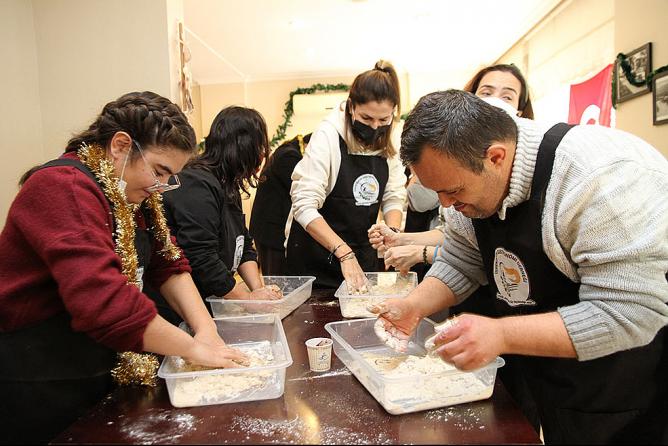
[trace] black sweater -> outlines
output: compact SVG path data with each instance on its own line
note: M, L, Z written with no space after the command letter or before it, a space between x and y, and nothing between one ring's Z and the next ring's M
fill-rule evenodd
M285 227L291 206L290 190L291 186L291 176L296 165L302 158L298 140L295 138L279 146L273 153L262 172L251 212L250 233L257 242L276 250L284 250Z
M233 289L235 282L234 275L230 270L235 248L226 243L223 235L232 212L241 213L241 196L237 197L236 203L227 202L221 183L212 173L204 169L194 168L186 168L178 175L182 186L175 190L166 192L163 196L167 221L179 245L184 251L192 268L192 276L202 297L215 296L223 296ZM253 246L253 241L244 223L243 231L244 239L244 248L240 264L249 261L256 261L257 256Z

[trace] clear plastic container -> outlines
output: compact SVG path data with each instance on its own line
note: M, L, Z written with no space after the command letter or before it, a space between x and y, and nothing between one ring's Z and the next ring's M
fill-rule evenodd
M327 323L324 328L332 337L334 353L348 368L382 406L391 414L401 414L437 408L489 398L493 392L497 369L504 365L504 360L498 356L493 362L482 368L471 372L463 372L453 368L447 371L429 372L427 368L419 371L395 373L401 369L396 368L394 372L381 372L372 362L372 358L377 358L374 362L381 360L388 364L394 361L396 365L407 359L405 355L399 354L383 344L375 334L373 327L376 318ZM408 355L425 356L424 341L434 334L434 322L425 318L420 323L409 344Z
M276 300L241 300L227 299L220 297L212 296L205 299L210 303L214 317L222 317L242 315L277 313L282 320L284 318L307 300L311 295L314 276L263 276L265 285L275 285L279 287L283 294L283 298Z
M218 330L227 344L263 358L262 364L242 368L184 371L193 368L186 366L182 358L170 356L164 358L158 372L159 377L165 379L171 404L176 407L187 407L222 404L279 398L284 392L286 368L292 364L292 359L280 318L275 314L267 314L214 319ZM190 328L183 322L179 327L190 334Z
M414 272L410 272L404 277L397 272L366 272L367 284L368 293L358 294L349 294L345 279L336 291L335 295L339 300L342 316L346 318L362 318L375 316L365 308L370 304L379 303L390 298L402 298L407 296L417 285L417 274Z

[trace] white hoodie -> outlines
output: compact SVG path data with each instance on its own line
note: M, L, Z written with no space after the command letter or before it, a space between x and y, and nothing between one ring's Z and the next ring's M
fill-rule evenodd
M317 128L313 133L304 154L303 158L296 166L293 172L291 190L292 208L286 224L286 242L288 237L293 219L306 228L309 223L321 216L318 211L323 205L327 197L335 187L341 163L341 158L339 142L339 135L344 136L345 101L329 115ZM389 176L381 202L381 209L384 214L395 209L403 212L406 196L404 168L397 155L387 160L389 171ZM395 125L391 137L397 152L400 145L401 125ZM355 156L361 156L380 155L379 151L351 154Z

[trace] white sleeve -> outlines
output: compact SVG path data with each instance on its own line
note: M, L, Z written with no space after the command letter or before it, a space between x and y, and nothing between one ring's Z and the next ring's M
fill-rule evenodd
M387 160L388 164L388 179L382 199L382 210L383 215L392 210L398 210L402 212L407 198L405 185L406 181L406 177L404 173L404 168L397 155L394 157Z
M291 196L294 219L305 228L312 221L321 216L318 211L323 205L326 198L334 188L339 172L341 161L339 142L339 136L333 125L324 121L312 135L303 157L296 166L292 175Z

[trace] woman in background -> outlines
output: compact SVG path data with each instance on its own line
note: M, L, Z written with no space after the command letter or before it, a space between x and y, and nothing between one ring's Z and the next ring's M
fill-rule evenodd
M388 227L400 227L406 194L404 170L397 156L398 145L393 137L395 118L399 116L400 96L398 77L392 65L380 60L374 68L358 75L351 86L348 100L330 114L313 133L303 158L294 169L291 188L292 210L286 226L288 275L316 275L315 287L337 288L344 278L350 290L356 290L365 286L364 271L377 271L379 267L377 253L368 242L367 231L377 220L380 209Z
M256 186L258 173L264 160L270 154L265 120L256 110L232 105L219 112L212 124L208 135L205 139L204 152L189 162L180 175L181 187L165 196L165 209L168 223L190 262L194 281L202 297L214 296L235 299L247 299L268 300L281 298L281 293L273 287L265 287L259 273L256 253L245 223L241 200L241 192L247 195L250 188ZM236 271L244 281L237 283L234 276Z
M299 135L276 148L267 161L261 173L252 208L249 231L255 242L258 254L258 260L263 276L285 276L285 227L291 208L290 190L292 182L291 177L297 163L302 159L305 148L309 141L311 134L303 136Z

